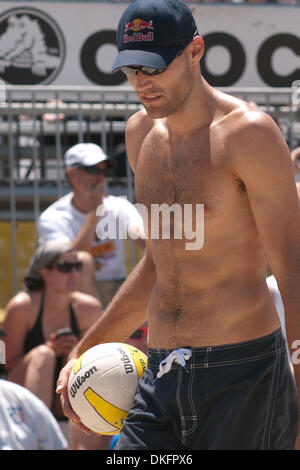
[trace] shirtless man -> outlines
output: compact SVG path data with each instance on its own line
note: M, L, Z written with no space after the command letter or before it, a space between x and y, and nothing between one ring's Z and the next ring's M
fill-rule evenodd
M278 280L286 310L289 345L300 336L299 308L300 304L299 278L300 274L300 210L289 151L279 129L270 117L250 107L244 102L215 90L203 79L199 65L205 46L188 7L179 0L135 0L125 11L118 25L118 54L112 70L123 69L145 108L128 120L126 136L128 158L135 175L137 200L151 210L152 204L204 204L204 246L198 250L186 250L186 239L148 239L145 255L119 291L105 312L80 343L60 377L58 385L65 411L73 420L79 420L70 409L66 393L66 381L75 358L97 343L125 340L142 322L148 320L148 368L139 384L134 405L126 419L116 449L293 449L298 429L298 410L296 388L289 368L279 320L265 280L267 261ZM296 365L295 376L299 382L299 373ZM144 29L137 32L141 20Z

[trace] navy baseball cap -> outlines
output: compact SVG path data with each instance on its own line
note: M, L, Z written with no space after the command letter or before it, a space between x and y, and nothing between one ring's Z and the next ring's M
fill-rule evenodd
M197 27L191 11L183 1L179 0L135 0L129 6L123 14L119 22L117 33L117 46L119 52L111 70L112 73L124 66L143 66L164 69L174 60L178 53L182 51L189 43L197 32Z

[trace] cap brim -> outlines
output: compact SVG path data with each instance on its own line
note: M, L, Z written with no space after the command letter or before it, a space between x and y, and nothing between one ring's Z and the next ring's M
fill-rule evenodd
M100 156L89 156L89 158L85 159L81 162L84 166L92 166L97 165L97 164L105 161L106 162L108 161L108 157L103 155L104 156L98 157Z
M140 50L129 49L125 50L119 52L110 72L113 73L117 71L122 67L125 66L144 66L162 69L163 70L167 68L170 63L174 60L179 51L178 47L172 48Z
M93 166L98 164L102 162L108 162L109 158L103 154L104 155L98 156L100 155L89 155L85 158L75 158L71 156L70 158L66 158L65 161L65 165L68 166L66 167L80 164L86 166Z

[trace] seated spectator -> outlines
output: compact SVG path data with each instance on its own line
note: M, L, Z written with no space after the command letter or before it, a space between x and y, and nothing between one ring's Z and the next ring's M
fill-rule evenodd
M124 240L120 235L121 230L125 236L131 236L140 247L144 248L145 244L143 237L144 231L142 218L134 205L126 199L108 194L106 184L106 174L110 160L101 147L93 143L80 143L71 147L65 154L66 175L70 184L72 191L51 204L41 215L38 222L39 243L44 243L59 238L70 243L78 251L78 255L83 262L85 287L79 286L81 291L94 294L98 297L105 309L125 279L126 275ZM101 229L100 222L106 217L115 221L116 234L106 233L106 228ZM105 213L101 215L97 211L101 206Z
M59 100L53 99L49 99L51 100L47 100L46 104L49 109L53 108L55 112L50 112L43 114L42 119L44 122L51 123L56 122L57 120L61 121L65 120L66 115L62 113L58 113L57 110L64 105L64 103L60 98Z
M7 379L24 386L36 395L50 408L57 419L65 419L61 411L59 399L55 393L56 381L60 370L66 361L68 355L77 342L97 319L101 313L101 304L97 299L77 291L81 263L76 252L71 249L69 243L51 242L39 247L32 259L24 281L26 289L12 298L7 306L3 326L8 336L6 342L6 361L5 368L7 375Z
M11 382L3 380L3 369L0 369L0 450L58 450L67 449L67 443L58 424L53 415L43 402L25 388ZM6 362L5 346L0 349L0 366ZM7 334L4 330L0 329L0 338L6 338Z
M16 384L2 379L0 379L0 450L66 450L68 445L57 422L52 414L45 404L27 389Z

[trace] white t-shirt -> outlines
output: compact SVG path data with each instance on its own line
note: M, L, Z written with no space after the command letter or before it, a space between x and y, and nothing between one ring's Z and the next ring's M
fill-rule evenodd
M126 272L124 252L124 240L127 236L129 226L132 233L136 228L136 233L143 234L143 220L136 207L125 198L108 195L103 201L103 205L104 213L99 218L94 241L91 248L91 252L95 261L95 277L97 281L107 281L124 279L126 276ZM72 202L73 193L71 192L48 207L41 215L39 219L38 226L39 244L59 239L63 241L73 241L80 230L87 216L88 215L76 209ZM111 222L110 227L105 223L109 220Z
M68 444L62 433L58 424L51 412L43 402L27 389L16 384L5 380L0 380L0 450L60 450L67 449Z

